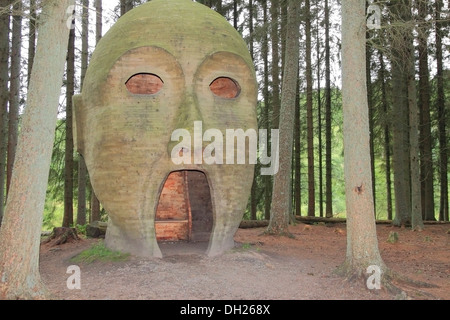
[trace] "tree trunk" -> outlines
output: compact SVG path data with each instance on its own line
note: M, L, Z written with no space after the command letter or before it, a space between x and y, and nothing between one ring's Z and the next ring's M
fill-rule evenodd
M254 26L253 22L254 16L253 0L249 0L248 8L249 12L249 26L248 24L249 32L249 48L252 59L254 60Z
M410 157L411 179L411 219L412 229L420 231L423 230L421 195L420 165L419 132L420 119L419 118L419 108L417 104L417 94L415 76L415 59L412 29L408 41L408 55L406 59L408 65L407 76L409 115L410 132L409 136L410 142Z
M74 174L74 162L73 155L74 151L72 115L72 98L74 94L75 60L75 29L73 28L70 32L68 45L67 66L67 77L66 100L66 128L65 147L65 166L64 170L65 174L64 195L64 214L62 227L68 228L73 226L73 198L74 192L73 188Z
M100 203L97 197L96 196L94 191L92 191L91 204L91 222L98 221L100 221L101 220Z
M435 221L434 202L433 177L432 145L433 145L431 130L430 101L430 89L428 63L428 37L429 31L426 29L430 27L425 20L428 14L427 6L429 2L421 1L417 1L419 20L422 24L418 29L419 57L419 90L421 117L420 122L420 129L421 153L420 158L422 189L423 189L422 198L422 207L421 209L424 219L430 221ZM411 168L413 175L414 173L413 168Z
M7 148L8 152L7 161L7 177L6 194L8 194L11 179L15 156L17 145L19 119L20 97L21 56L22 18L22 2L20 1L15 3L14 8L15 15L13 17L12 39L11 52L11 64L10 87L9 119L8 138L8 144Z
M134 1L132 0L120 0L121 16L122 16L132 9L133 9L134 3Z
M279 11L280 9L279 0L271 0L271 7L270 11L272 24L271 23L272 63L272 129L279 129L280 115L280 70L279 65L280 61L279 52L280 41L279 36Z
M379 77L381 85L381 95L383 112L385 116L384 127L384 149L385 159L386 181L387 212L387 216L388 220L392 220L393 213L392 210L392 192L391 169L391 146L390 129L389 120L391 112L388 103L386 87L386 70L385 66L384 57L381 50L379 51L380 73Z
M328 0L325 0L325 72L326 84L325 93L326 97L325 112L325 135L326 153L325 157L326 169L326 210L326 217L333 217L332 196L332 170L331 133L331 70L330 66L331 62L330 49L330 25L329 10Z
M236 30L238 30L238 20L239 22L238 7L237 0L233 0L233 25Z
M250 219L252 220L256 220L257 218L257 205L258 201L257 196L257 182L256 177L255 177L252 184L250 200ZM255 174L256 172L256 165L255 167Z
M395 204L395 217L393 224L397 226L404 226L411 223L411 197L410 193L411 187L410 180L409 121L409 117L407 93L407 76L406 78L407 67L405 64L406 56L405 49L408 45L404 40L408 38L405 26L397 26L393 28L392 34L391 45L393 49L392 64L393 102L393 115L392 119L396 119L392 122L393 136L393 160L394 182ZM408 4L408 0L403 0L392 5L391 10L399 21L408 21L408 12L410 8Z
M435 27L436 41L437 79L437 105L438 121L439 143L439 158L440 196L439 219L441 221L449 221L448 187L448 155L447 151L448 147L447 142L446 128L447 120L445 104L444 79L443 57L442 46L442 39L444 36L444 32L442 28L442 22L439 22L441 17L440 13L442 9L442 0L436 0L436 23Z
M251 190L250 203L250 217L253 221L257 219L257 205L259 200L257 196L258 186L257 182L258 174L257 175L258 166L255 166L254 171L255 173L253 178L253 182ZM248 5L249 19L248 23L249 31L249 45L250 55L254 61L254 33L253 18L254 20L253 0L250 0Z
M294 212L295 216L301 216L301 160L300 156L301 150L301 134L300 111L300 94L298 93L296 98L295 109L294 132L294 148L295 152L294 157L294 190L295 210ZM299 92L299 85L296 86Z
M103 22L103 11L102 0L95 0L96 18L96 45L100 41L102 37ZM91 209L90 222L96 221L100 221L101 217L100 208L100 204L98 199L95 194L95 193L92 189L92 186L89 184L91 190L92 190L91 201Z
M102 0L95 0L96 20L96 43L98 43L102 37L102 32L103 26L102 19L103 15Z
M280 8L279 14L280 14L279 20L280 22L280 34L279 32L281 47L281 53L280 57L281 61L281 79L283 76L283 72L285 64L286 41L287 28L288 4L286 0L282 0L284 1L279 2ZM282 92L282 87L281 90Z
M365 27L365 0L347 0L342 3L342 74L344 133L344 163L347 215L347 248L346 259L340 270L347 275L361 277L366 274L367 266L376 265L382 270L386 269L379 252L374 213L371 173L370 154L370 140L366 78L366 64L365 33L362 28Z
M371 66L370 68L372 57L372 49L370 43L367 42L366 49L366 76L368 103L369 119L370 141L370 147L371 167L372 183L372 187L374 206L374 213L376 218L376 189L375 178L376 180L375 171L375 162L374 141L375 137L374 136L374 105L372 100L373 93L371 77ZM366 40L369 35L366 31Z
M308 166L308 216L315 216L315 176L314 172L315 168L314 163L314 138L313 115L313 88L312 65L311 57L312 53L311 36L311 12L310 0L305 0L305 25L306 47L306 73L307 117L307 132Z
M35 22L37 18L36 9L36 0L30 0L30 12L29 27L28 25L29 31L28 51L27 78L27 86L29 85L34 59L36 47L36 24Z
M35 60L28 93L28 99L18 143L16 158L3 224L0 232L0 299L31 299L47 297L45 288L41 281L39 271L39 252L40 238L46 193L59 100L66 56L69 31L66 24L68 18L67 9L74 1L49 0L44 2L39 29L39 36Z
M9 76L8 72L9 66L9 38L10 30L9 26L10 22L10 14L4 14L0 16L0 226L1 224L4 213L5 191L5 180L6 156L7 148L6 150L8 119L8 111L9 90L8 86ZM7 9L10 5L10 1L6 0L0 0L0 7Z
M78 196L77 219L77 225L86 225L86 198L87 176L87 170L85 162L82 156L78 156ZM81 72L81 76L80 87L82 87L84 83L84 80L88 65L88 54L89 56L88 47L89 25L89 0L83 0L82 27L82 35Z
M286 61L283 79L283 87L280 117L280 130L279 153L279 172L275 175L274 180L270 223L267 232L269 234L285 235L289 234L288 227L290 213L289 209L290 201L290 178L292 170L292 158L293 136L295 108L297 80L298 75L299 47L299 2L296 0L289 0L289 9L286 46Z
M317 112L318 122L318 155L319 177L319 212L320 217L323 217L324 210L323 205L323 148L322 135L323 137L322 128L322 112L321 89L321 76L320 43L321 38L320 36L319 19L317 16L317 27L316 25L317 33L316 39L317 45L317 55L318 59L317 66L317 106L318 114ZM317 0L316 4L317 10L317 15L319 15L319 3L321 2Z
M264 129L265 128L270 132L271 126L269 116L270 112L269 89L269 63L268 58L269 54L268 36L267 32L263 34L262 47L262 54L264 62L264 84L263 93L264 105L262 125ZM268 175L263 176L264 186L264 216L266 220L270 220L270 210L272 194L272 177ZM267 21L268 17L267 0L263 0L262 4L263 6L263 21ZM269 149L270 146L266 147Z

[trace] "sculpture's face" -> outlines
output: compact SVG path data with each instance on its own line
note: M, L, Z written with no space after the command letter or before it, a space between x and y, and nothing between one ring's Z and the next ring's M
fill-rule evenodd
M257 90L253 68L245 44L230 25L210 9L188 0L154 0L130 12L120 20L100 42L92 58L85 80L82 95L75 97L76 143L86 162L95 192L110 216L107 241L111 247L143 255L160 256L155 237L154 224L155 212L161 188L169 173L178 170L199 170L206 174L211 190L214 223L209 251L211 255L227 249L245 210L252 181L253 169L251 165L218 165L194 164L194 121L201 121L203 131L214 128L221 131L225 137L226 129L256 129L256 115L255 111ZM187 129L192 135L192 151L187 144L184 150L192 155L192 164L176 165L171 157L173 149L180 142L171 140L172 133L178 129ZM203 147L211 142L203 142Z

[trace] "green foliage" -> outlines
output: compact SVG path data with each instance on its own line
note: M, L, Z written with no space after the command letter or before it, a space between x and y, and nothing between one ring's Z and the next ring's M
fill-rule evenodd
M90 248L82 252L76 256L71 259L72 262L79 263L92 263L96 261L123 261L128 260L129 254L122 253L118 251L113 251L105 247L104 242L100 241L95 244Z
M62 222L63 214L63 204L54 200L50 198L47 198L45 204L43 223L43 230L45 231L49 231L53 230L54 227L60 227Z
M88 224L82 225L77 224L76 227L77 233L80 234L86 235L86 231L87 225Z

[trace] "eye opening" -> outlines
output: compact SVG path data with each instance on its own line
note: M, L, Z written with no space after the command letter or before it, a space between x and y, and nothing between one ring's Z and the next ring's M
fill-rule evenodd
M128 91L133 94L146 95L153 95L161 91L164 85L163 81L158 75L150 73L139 73L130 77L125 83Z
M211 86L209 86L212 93L217 96L226 99L232 99L236 98L240 95L241 89L241 88L238 82L231 78L227 77L219 77L212 81L210 85Z

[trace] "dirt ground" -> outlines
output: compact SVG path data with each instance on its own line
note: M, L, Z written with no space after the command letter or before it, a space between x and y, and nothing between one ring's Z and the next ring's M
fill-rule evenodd
M40 268L43 281L55 299L60 300L388 300L403 299L428 300L450 300L450 225L427 225L423 232L415 232L386 225L377 225L380 252L384 261L389 268L412 279L432 284L434 288L415 288L409 285L401 284L404 294L394 295L385 290L368 290L365 281L349 282L333 273L344 260L346 252L346 230L344 224L308 225L300 223L289 228L295 238L279 237L263 235L265 228L239 229L235 237L236 247L220 257L209 258L202 253L206 248L205 244L161 245L164 259L147 259L131 256L124 262L96 262L79 264L81 275L81 289L68 290L67 281L71 274L67 273L67 268L74 263L69 260L101 239L84 239L58 246L41 245ZM387 242L390 231L398 232L399 240L394 244Z

